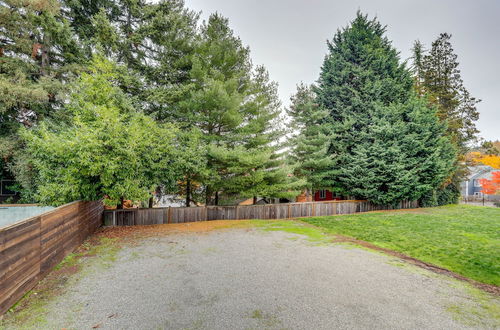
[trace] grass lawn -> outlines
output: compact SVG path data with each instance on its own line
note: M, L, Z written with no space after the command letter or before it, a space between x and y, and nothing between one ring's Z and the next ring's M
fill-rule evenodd
M463 205L448 205L450 206L401 211L377 212L353 215L308 218L302 220L313 225L324 228L328 232L352 237L369 242L381 247L391 249L421 260L450 270L472 279L489 284L500 285L500 208Z

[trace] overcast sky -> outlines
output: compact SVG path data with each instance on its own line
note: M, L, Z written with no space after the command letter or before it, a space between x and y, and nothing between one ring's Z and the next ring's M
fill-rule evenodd
M193 10L202 12L202 18L206 19L210 14L216 11L229 18L230 24L236 35L240 36L244 44L250 46L253 64L262 64L269 70L271 78L279 83L279 93L284 105L288 105L290 97L299 82L311 83L317 81L321 64L326 53L326 40L331 39L336 30L347 25L354 17L358 8L371 17L377 16L381 23L387 26L387 35L401 54L401 59L408 59L414 40L418 39L428 46L442 32L452 33L452 44L459 57L460 67L465 84L473 96L483 100L478 106L480 117L478 124L481 136L488 140L500 139L500 0L355 0L255 0L251 1L225 0L186 0L186 6Z

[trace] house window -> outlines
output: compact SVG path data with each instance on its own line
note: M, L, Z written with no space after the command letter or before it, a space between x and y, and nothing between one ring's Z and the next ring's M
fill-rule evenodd
M473 181L474 187L481 187L480 180L478 179L474 179Z
M9 189L10 186L14 185L14 180L1 180L0 185L0 195L8 196L12 196L16 194L16 192Z
M326 197L326 190L320 190L319 193L319 198L321 199L325 199Z

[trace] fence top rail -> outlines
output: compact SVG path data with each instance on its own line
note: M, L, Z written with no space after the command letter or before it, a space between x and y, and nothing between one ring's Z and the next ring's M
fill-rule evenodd
M60 210L62 208L81 202L81 200L77 200L60 206L45 212L22 220L14 223L10 225L0 228L0 232L5 230L10 229L19 225L21 225L33 220L37 220L37 218L41 218L42 217ZM38 204L34 204L34 206L38 206ZM28 204L24 204L25 207Z
M11 230L11 229L21 225L23 225L29 222L33 221L37 221L41 219L41 215L38 215L31 217L11 224L4 227L0 228L0 233L4 231Z
M289 204L293 204L291 205L300 204L308 204L331 203L347 203L345 202L356 203L367 202L367 200L330 200L326 201L320 201L304 202L300 202L286 203Z
M104 212L135 212L140 209L144 210L145 209L164 209L162 208L128 208L126 209L104 209ZM167 208L168 210L168 207Z

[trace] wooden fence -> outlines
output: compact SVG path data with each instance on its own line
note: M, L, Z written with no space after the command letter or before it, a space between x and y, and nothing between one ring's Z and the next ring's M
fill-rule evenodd
M0 230L0 316L4 313L19 299L32 288L55 266L78 246L101 225L103 208L102 201L88 202L77 201L60 207L45 213L14 224Z
M131 209L109 210L104 211L104 225L115 226L144 225L193 222L215 220L272 219L284 219L304 217L346 214L378 210L399 209L414 208L418 207L418 201L405 201L400 203L395 207L374 205L367 201L351 200L341 201L309 202L299 203L276 204L241 206L172 207L162 208Z

